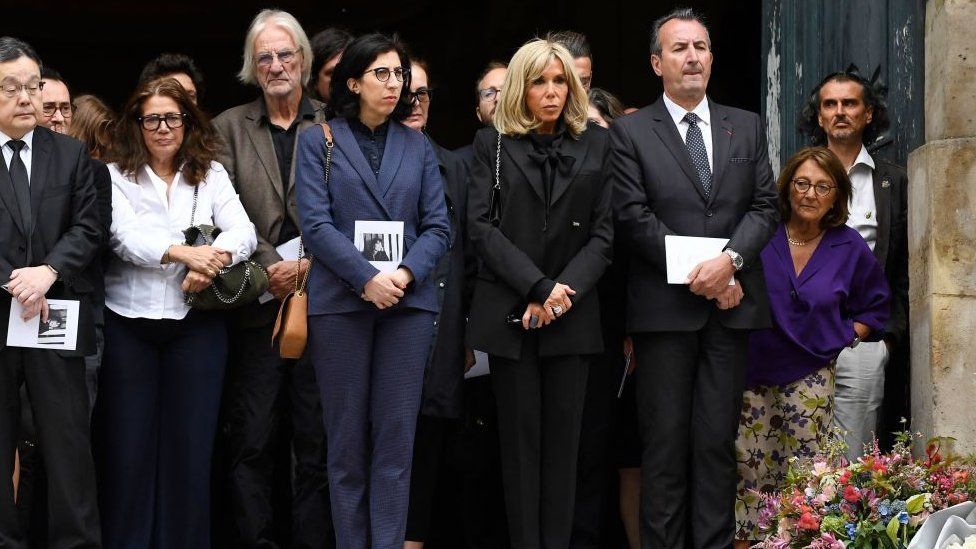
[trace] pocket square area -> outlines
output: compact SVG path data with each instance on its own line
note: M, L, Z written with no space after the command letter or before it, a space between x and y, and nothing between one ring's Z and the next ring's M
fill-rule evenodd
M751 158L737 157L733 157L728 161L731 163L750 163L755 161Z

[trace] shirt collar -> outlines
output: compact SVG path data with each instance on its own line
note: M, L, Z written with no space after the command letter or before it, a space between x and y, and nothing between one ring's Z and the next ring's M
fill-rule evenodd
M311 101L305 93L302 93L297 114L293 125L302 119L313 119L315 116L315 109ZM266 102L263 97L260 103L260 111L261 117L266 123L270 124Z
M19 140L26 142L25 150L32 150L32 141L35 129L32 129ZM0 130L0 150L7 146L7 143L13 139L6 134Z
M350 117L346 119L351 129L355 132L368 137L378 137L386 135L390 124L389 118L381 124L377 126L375 130L371 130L356 117Z
M868 152L865 146L862 144L860 151L849 171L849 173L851 172L860 165L864 165L872 171L875 169L875 163L872 156Z
M688 111L671 100L665 92L663 95L664 102L668 112L676 125L682 122ZM703 124L710 125L710 110L708 107L707 95L699 103L691 112L697 115Z

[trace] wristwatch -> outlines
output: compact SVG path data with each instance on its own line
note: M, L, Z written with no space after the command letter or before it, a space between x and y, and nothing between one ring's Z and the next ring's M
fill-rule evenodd
M853 340L849 346L852 349L856 348L859 344L861 342L861 338L857 335L856 334Z
M741 255L735 251L730 248L726 248L723 252L729 256L736 271L738 271L742 269L744 265L744 261Z

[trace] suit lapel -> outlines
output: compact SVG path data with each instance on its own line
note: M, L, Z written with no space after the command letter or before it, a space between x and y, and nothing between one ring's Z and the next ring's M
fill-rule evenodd
M554 205L567 190L573 180L579 172L584 162L588 149L588 143L579 138L575 138L567 134L562 139L561 155L570 156L575 159L569 173L565 175L557 168L553 187L550 205Z
M32 152L30 186L32 221L32 227L37 225L43 193L48 181L48 171L52 155L52 139L43 129L36 129L34 134L33 143L34 148Z
M879 263L883 266L885 265L890 237L890 211L891 191L890 176L884 166L875 160L876 169L872 170L873 187L875 200L877 229L877 235L874 250L874 254Z
M539 176L542 172L534 166L528 155L533 149L532 145L527 137L513 138L503 135L501 147L511 162L516 165L529 185L540 201L544 202L545 193L541 179ZM502 161L504 164L505 160L503 157Z
M709 204L714 200L722 181L722 177L729 160L729 152L732 138L734 134L731 124L728 120L724 110L709 99L709 106L711 113L711 130L713 158L712 183L709 199Z
M323 114L324 107L315 108L315 116L311 119L302 118L299 122L298 128L296 130L296 137L293 146L292 162L289 179L286 190L287 196L291 197L295 191L295 169L297 162L298 155L297 150L299 141L298 136L307 128L325 121L324 112Z
M14 223L22 235L26 235L20 213L19 205L13 191L13 184L6 164L0 158L0 199L4 204L8 212Z
M333 132L335 144L352 167L359 175L368 191L390 220L392 218L383 200L383 194L380 189L377 179L367 162L359 146L357 141L345 119L340 117L332 120L329 125Z
M704 201L706 198L697 172L693 166L686 145L682 140L679 132L666 108L662 96L652 107L652 113L653 121L652 128L669 151L696 191Z
M284 197L284 186L282 182L270 130L261 124L260 103L254 102L251 111L246 116L249 123L245 124L246 132L261 163L264 168L269 181L273 186L279 197Z
M390 121L389 125L378 178L378 187L384 197L389 190L403 158L405 145L405 137L403 133L407 129L400 124Z

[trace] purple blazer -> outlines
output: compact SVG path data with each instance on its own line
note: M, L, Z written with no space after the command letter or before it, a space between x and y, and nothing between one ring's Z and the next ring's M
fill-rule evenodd
M827 230L807 264L797 277L782 223L761 254L773 322L773 327L754 331L750 336L747 386L751 388L760 385L786 385L804 377L824 366L852 342L855 336L853 323L857 321L872 328L868 341L880 341L890 313L890 292L882 269L866 243L856 230L843 226Z

